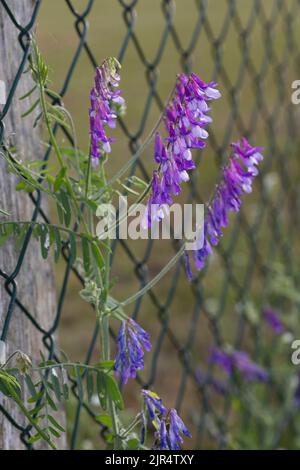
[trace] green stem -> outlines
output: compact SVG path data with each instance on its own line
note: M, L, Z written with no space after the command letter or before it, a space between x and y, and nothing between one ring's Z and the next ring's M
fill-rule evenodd
M109 360L110 356L109 330L109 319L108 315L104 314L100 314L99 318L102 343L102 354L104 361ZM114 437L113 441L114 445L114 450L120 450L120 441L118 421L116 410L115 406L110 396L108 398L108 403L109 413L112 419L112 428Z
M176 264L185 251L185 244L183 244L179 250L171 259L165 266L150 282L146 284L146 286L128 298L123 301L121 301L109 310L109 313L111 313L118 309L126 306L134 302L155 286L165 274L167 274L170 269Z
M92 158L91 153L91 143L89 147L90 148L89 153L88 165L86 178L85 191L85 197L87 200L88 196L88 191L90 182L91 170L91 162Z
M50 120L48 114L46 101L45 90L43 83L42 83L40 74L38 74L38 79L40 94L40 98L44 119L49 136L50 141L52 145L60 166L62 170L68 169L63 160L63 158L52 129ZM70 196L72 200L76 211L76 215L79 222L82 218L82 220L86 230L87 228L84 220L81 216L82 214L80 209L70 180L66 171L65 179L65 183L68 190ZM37 57L37 47L34 41L33 45L36 57Z
M107 313L107 305L109 296L108 296L110 284L110 270L111 266L110 249L110 241L108 237L105 258L105 272L103 290L104 288L104 296L102 306L102 311L98 311L98 316L100 325L101 337L101 343L103 360L106 361L110 360L110 349L109 326L109 316ZM108 399L108 403L109 413L112 419L112 428L114 437L113 442L114 450L120 449L120 442L118 421L115 404L114 405L113 401L109 395ZM104 170L105 159L103 159L101 166L101 170L104 184L106 185L105 168Z
M141 418L141 414L138 414L133 421L125 431L121 434L121 438L123 439L131 433L135 428L138 425L142 422Z

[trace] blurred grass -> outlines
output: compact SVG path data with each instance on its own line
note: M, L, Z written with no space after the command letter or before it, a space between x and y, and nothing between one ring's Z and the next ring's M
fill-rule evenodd
M221 146L241 137L241 121L246 129L253 123L253 144L266 146L266 154L269 167L268 174L273 176L274 183L271 196L276 198L287 189L282 187L275 155L269 155L270 126L267 117L277 113L274 145L278 151L287 147L288 113L300 112L290 105L290 86L286 87L282 101L278 100L278 79L288 85L297 78L292 58L278 76L276 64L287 46L283 14L276 18L270 45L267 41L265 23L271 20L273 0L263 0L264 22L259 15L252 26L248 41L250 61L254 70L241 75L240 67L244 59L244 50L237 26L247 29L253 4L253 0L244 0L238 4L238 16L231 19L228 30L222 39L222 49L210 39L211 32L216 38L221 32L228 13L227 1L209 0L207 10L209 25L202 28L197 45L192 54L193 70L207 82L216 75L224 98L213 104L212 114L214 121L211 131L211 142L201 158L196 180L197 191L205 201L211 193L218 175L220 162L225 157L220 150ZM78 37L74 28L74 19L64 1L42 2L37 31L39 44L52 71L53 87L59 91L78 44ZM131 41L124 56L122 71L122 87L128 109L125 122L132 135L142 142L151 130L161 112L153 100L144 127L141 131L140 124L148 97L148 90L144 67ZM99 64L108 56L117 56L127 32L122 16L123 11L118 1L103 0L95 2L89 21L87 40ZM69 285L60 327L60 345L74 361L84 359L94 325L94 313L78 296L79 283L72 277ZM88 120L89 92L93 82L94 70L83 52L73 73L64 102L74 118L80 147L88 148ZM134 30L146 57L151 62L155 57L165 24L159 0L140 0L137 4ZM156 369L156 390L171 407L175 404L178 390L184 373L169 339L165 339ZM164 319L171 323L179 341L183 346L188 341L194 309L193 298L183 275ZM219 256L214 255L202 287L205 303L213 315L217 315L223 288L227 281L227 273ZM163 100L167 99L180 68L180 57L169 35L159 66L158 91ZM114 291L117 298L125 299L139 287L132 265L119 243L114 260L113 275L117 282ZM176 1L174 25L185 49L189 46L196 19L196 9L193 0ZM195 340L191 355L192 364L205 364L209 346L214 340L208 319L201 312L200 321L194 332ZM237 323L235 307L238 297L236 290L229 285L220 322L224 338L229 342L234 339L236 332L232 325ZM243 229L234 250L235 254L231 270L237 278L243 277L252 255ZM157 309L146 297L141 304L139 320L151 333L154 346L161 332L158 327ZM169 242L155 242L149 262L149 277L156 275L174 251ZM129 158L130 152L122 131L118 129L115 134L118 140L109 159L108 170L111 175ZM182 405L186 421L193 427L199 399L188 380L185 395L188 399ZM99 447L102 443L85 415L78 445L82 447ZM266 68L261 85L265 111L256 115L256 90L253 77L270 59L275 65ZM261 249L269 250L273 235L267 214L263 219L257 242ZM255 190L245 205L246 220L251 224L254 219L260 194ZM164 303L173 280L174 269L154 290ZM254 300L260 301L263 287L256 266L250 290ZM137 388L134 383L127 387L126 398L127 407L136 408ZM289 161L284 162L288 171L294 165L296 144L289 143ZM141 157L149 171L153 166L151 145ZM134 253L141 260L145 249L145 242L134 242ZM231 229L224 235L223 248L229 248ZM233 94L228 91L229 83L234 84L240 80L238 90ZM71 2L81 11L87 6L84 0ZM63 266L59 264L57 286L61 285ZM299 14L297 21L298 31L295 43L300 40ZM285 4L288 12L294 2L286 0ZM147 357L147 366L151 366L151 357ZM233 116L233 103L238 114Z

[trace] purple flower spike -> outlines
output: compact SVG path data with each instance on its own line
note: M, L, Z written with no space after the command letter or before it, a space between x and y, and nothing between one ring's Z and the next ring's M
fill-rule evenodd
M213 348L211 351L210 358L210 362L213 363L217 364L229 375L231 375L233 371L233 360L231 356L227 353L218 348Z
M227 214L232 211L238 212L240 208L242 194L251 192L253 180L258 173L257 165L264 158L261 154L262 148L258 147L252 147L244 137L238 142L232 144L233 152L228 163L223 170L222 180L217 187L212 201L208 207L204 223L204 243L202 248L194 251L194 262L196 269L200 270L205 266L207 257L212 253L212 247L218 245L219 241L223 234L223 230L228 224ZM187 273L189 279L191 273Z
M159 427L159 429L155 434L157 441L158 442L156 448L158 450L170 450L170 448L168 442L168 438L166 424L165 420L161 420Z
M157 131L155 138L154 157L155 161L159 164L161 164L167 160L168 158L166 148L159 133Z
M183 435L190 438L192 437L190 433L181 419L178 415L175 409L171 409L169 415L170 422L169 427L169 433L170 449L173 450L180 450L180 446L183 442L181 435Z
M96 69L95 82L90 94L90 102L91 104L89 113L90 121L91 151L92 163L97 164L99 160L103 155L111 152L111 148L110 143L116 139L108 138L105 131L105 127L115 128L118 115L122 114L125 108L125 102L121 95L121 91L117 89L119 85L120 78L117 72L120 67L120 65L116 59L110 58L105 61L101 66Z
M147 390L142 390L142 394L149 413L150 417L152 421L156 419L157 415L164 415L166 412L166 408L163 406L161 398L154 392Z
M182 435L188 437L192 437L190 433L180 417L178 415L175 409L171 409L167 412L166 408L163 406L161 398L154 392L146 390L142 390L142 394L152 422L156 428L154 448L156 450L180 450L180 444L183 442Z
M216 89L217 85L214 81L206 85L195 73L189 76L182 74L177 77L177 82L174 95L165 112L164 121L167 136L164 140L157 131L154 146L154 161L159 164L159 169L154 171L155 185L152 184L152 193L149 199L147 209L141 224L144 229L151 227L153 221L161 221L168 211L168 205L172 204L173 198L181 192L181 184L189 180L189 171L195 169L195 164L192 158L192 149L202 149L206 146L205 142L209 135L205 127L213 121L207 114L210 110L207 103L220 97L220 92ZM153 205L158 206L153 210Z
M264 309L263 307L263 317L266 322L271 328L274 332L274 333L278 335L282 334L285 330L285 328L280 318L278 313L269 307L265 307Z
M115 365L116 374L120 377L123 384L127 383L129 377L136 378L136 371L144 368L144 350L150 351L151 347L150 338L149 334L133 320L131 319L122 322L119 334L117 340L119 349Z
M262 382L267 382L269 378L269 375L267 371L255 363L251 361L247 353L239 351L235 351L233 354L233 359L234 365L241 373L245 379L250 382L255 382L253 381Z
M228 353L217 348L213 348L210 357L210 362L218 364L229 376L233 374L234 370L238 370L246 381L253 382L267 382L269 378L269 375L267 371L252 361L251 360L246 352L240 351L235 351L231 353Z

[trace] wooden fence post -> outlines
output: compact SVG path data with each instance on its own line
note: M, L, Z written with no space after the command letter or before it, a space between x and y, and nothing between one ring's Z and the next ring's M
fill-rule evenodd
M56 309L56 298L52 263L41 258L36 241L31 240L19 273L15 280L17 284L17 297L28 309L44 330L48 330L52 324ZM9 111L4 120L5 128L5 142L16 146L19 158L26 160L37 159L41 157L43 150L40 143L41 138L40 129L33 129L33 116L22 119L21 114L30 107L30 98L20 102L19 98L32 88L32 81L30 73L23 73L15 93ZM9 92L23 56L23 52L18 40L18 31L0 1L0 82L2 81L0 98L4 101L4 87ZM15 306L9 328L6 343L6 356L18 349L28 354L33 359L39 359L39 351L43 349L41 334L19 308ZM34 208L29 196L15 191L16 177L7 173L7 166L3 158L0 158L0 208L10 212L9 220L31 220ZM20 432L4 416L0 410L0 449L25 449L20 439ZM20 25L26 25L31 17L35 2L31 0L9 0L8 5ZM0 251L0 269L9 275L13 272L16 266L18 256L13 241L5 244ZM0 275L0 334L2 330L10 299L9 295L4 288L5 279ZM0 402L13 417L15 421L21 425L25 424L24 418L9 399L4 399L0 392ZM58 445L64 448L64 438ZM42 206L47 213L47 207L43 201ZM64 421L63 410L60 421ZM4 105L0 103L0 112ZM6 218L0 214L1 219Z

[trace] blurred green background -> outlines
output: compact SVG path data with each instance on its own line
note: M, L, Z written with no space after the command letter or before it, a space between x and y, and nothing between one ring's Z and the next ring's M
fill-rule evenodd
M122 58L121 87L127 103L127 112L124 122L133 143L142 143L155 124L161 111L156 99L149 95L147 64L158 61L156 89L162 103L166 100L175 83L177 73L187 66L206 80L217 79L223 98L212 105L213 124L207 149L199 155L199 165L193 181L194 195L198 201L206 201L212 192L231 142L247 134L253 144L266 147L264 168L251 196L247 197L242 213L231 218L232 223L205 273L201 274L197 287L189 285L182 270L179 277L175 268L153 290L162 303L158 305L147 295L138 306L138 320L151 334L154 349L147 357L147 367L142 375L169 406L178 406L193 434L193 441L186 446L216 447L216 428L226 422L230 442L236 440L240 427L239 413L242 405L236 402L231 413L224 415L224 401L207 389L205 393L199 393L188 370L206 369L209 346L217 341L217 331L221 331L224 342L234 344L240 339L239 349L247 349L263 366L272 341L260 317L261 306L274 300L289 324L298 325L296 320L298 300L276 293L277 275L294 284L293 269L286 273L298 255L296 211L298 207L297 191L299 178L299 141L296 131L300 118L300 108L291 104L291 82L299 78L300 8L294 0L257 2L253 0L228 1L224 0L162 2L158 0L139 0L134 8L126 10L118 0L96 0L88 17L87 41L98 64L111 55L118 57L126 39L128 44ZM40 47L50 67L54 90L60 91L79 42L74 16L64 0L43 1L38 20L37 34ZM79 282L72 277L69 283L59 334L61 347L74 360L84 360L95 323L94 312L79 298ZM86 151L89 137L88 122L89 92L93 83L94 69L84 50L76 65L63 100L74 119L79 145ZM113 273L116 283L113 294L119 299L124 299L140 288L135 265L120 242L114 258ZM170 241L155 241L147 262L149 279L158 273L175 251ZM119 128L113 133L117 140L107 166L111 175L130 157L129 137ZM103 448L97 428L83 412L78 444L79 448ZM129 416L138 408L138 386L132 382L124 389ZM160 55L156 57L166 28L166 11L171 15L175 34L168 33ZM138 260L142 262L147 242L128 243ZM143 153L141 159L147 171L153 169L151 145ZM268 364L275 369L288 359L288 346L283 346L283 358ZM80 13L85 9L87 2L80 0L71 2ZM64 274L63 265L59 264L57 275L59 288ZM71 429L76 402L69 407ZM266 279L262 266L267 265L273 274ZM207 408L208 402L219 418L213 418ZM184 201L189 195L187 186L180 200ZM251 446L268 446L263 440ZM128 21L135 36L128 35ZM84 25L79 22L78 27L81 32Z

